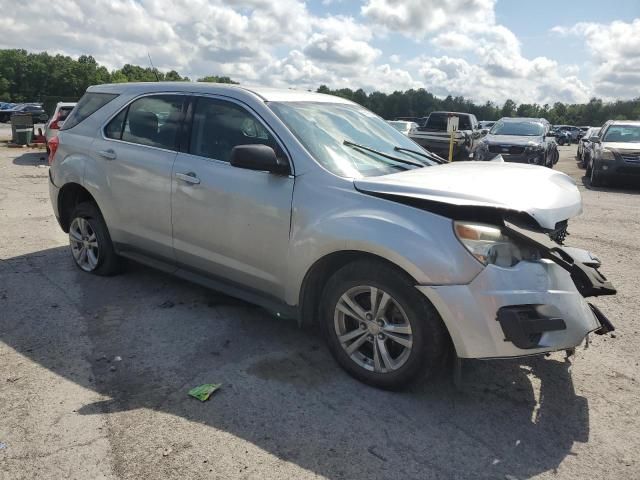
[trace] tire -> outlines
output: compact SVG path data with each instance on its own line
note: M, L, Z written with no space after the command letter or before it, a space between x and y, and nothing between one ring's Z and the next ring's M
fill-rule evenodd
M102 276L109 276L120 272L121 266L121 259L115 252L106 224L98 207L93 202L85 202L77 205L71 215L69 233L70 247L73 260L77 267L86 272ZM83 246L86 253L82 254Z
M590 167L588 174L590 179L590 186L595 187L601 186L602 184L602 178L600 174L598 174L597 170L593 164Z
M380 388L393 390L406 386L421 377L429 377L443 369L450 343L447 331L438 313L428 300L416 289L412 280L401 271L380 261L362 260L348 264L335 273L326 284L322 295L321 318L322 326L330 351L338 363L353 377L367 384ZM378 299L378 317L371 307L372 297ZM355 348L348 354L347 348ZM378 295L374 297L373 288Z

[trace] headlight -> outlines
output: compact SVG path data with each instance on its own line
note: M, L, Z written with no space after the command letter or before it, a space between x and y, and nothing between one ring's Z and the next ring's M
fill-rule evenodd
M501 229L495 226L484 224L480 224L456 221L454 224L454 230L457 237L472 255L478 260L485 265L492 264L502 267L511 267L524 260L529 261L536 261L540 259L540 252L537 250L526 245L523 245L503 233Z
M613 151L605 148L603 148L602 151L601 160L611 161L615 160L615 156Z
M545 147L541 144L528 144L526 148L527 151L542 151L544 148Z

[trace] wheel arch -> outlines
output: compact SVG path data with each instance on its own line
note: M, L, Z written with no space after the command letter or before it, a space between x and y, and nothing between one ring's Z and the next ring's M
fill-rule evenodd
M417 280L404 269L395 263L383 257L372 253L359 250L344 250L332 252L315 261L307 271L302 282L299 294L298 322L302 327L309 326L317 322L318 318L320 303L324 288L329 278L337 271L345 265L358 260L367 259L386 264L399 271L415 284L418 284ZM319 286L323 288L314 288L314 286Z
M58 200L57 204L60 224L64 232L68 233L71 220L70 218L74 208L79 204L85 202L93 202L99 210L99 207L95 199L87 189L78 183L71 182L64 185L60 190L58 194Z

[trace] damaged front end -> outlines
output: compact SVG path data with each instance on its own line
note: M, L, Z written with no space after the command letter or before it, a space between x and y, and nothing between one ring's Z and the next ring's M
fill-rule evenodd
M616 290L600 271L600 261L589 252L564 245L568 232L568 220L582 212L581 196L573 180L563 173L529 165L475 163L471 162L461 166L450 164L354 181L355 187L361 192L430 212L451 219L455 236L484 267L469 283L458 285L417 285L417 289L423 293L437 309L447 327L459 358L504 358L575 349L592 332L603 334L613 330L613 325L599 309L585 300L590 297L615 294Z

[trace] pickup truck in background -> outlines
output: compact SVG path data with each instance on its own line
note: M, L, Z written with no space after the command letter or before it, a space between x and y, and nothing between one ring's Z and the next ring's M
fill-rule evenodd
M416 129L410 130L409 137L414 141L428 150L445 158L449 156L450 135L447 131L447 121L449 116L455 116L459 117L458 131L454 135L454 139L453 160L468 160L473 154L478 140L482 135L479 123L474 114L455 112L432 112L427 118L425 122Z

